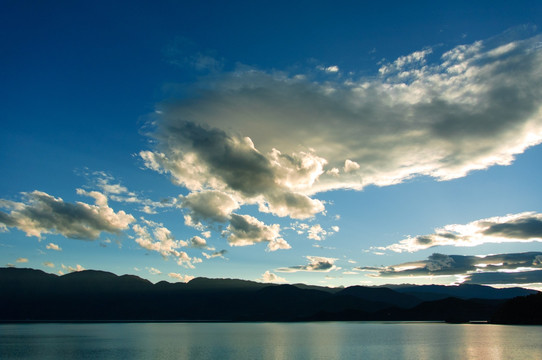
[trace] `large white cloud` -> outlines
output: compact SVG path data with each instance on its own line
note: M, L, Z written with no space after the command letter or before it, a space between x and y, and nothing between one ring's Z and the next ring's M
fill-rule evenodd
M302 177L289 175L294 181L286 187L305 193L344 187L360 188L369 184L383 185L396 183L414 175L430 175L442 180L463 176L469 171L497 164L510 164L514 155L541 141L542 59L539 36L522 41L502 42L495 40L459 46L443 54L437 63L428 63L429 49L419 51L382 66L379 77L367 79L354 79L319 82L304 76L289 76L283 73L273 74L252 69L226 74L202 85L197 96L163 106L157 138L161 141L166 170L174 172L176 179L190 186L216 181L247 194L264 193L272 186L267 180L284 180L281 170L293 171ZM324 164L329 168L345 169L338 180L322 171ZM282 163L269 165L277 151L292 158ZM184 150L181 157L173 157L173 150Z
M511 214L504 216L488 218L479 220L466 224L451 224L438 229L432 234L409 237L397 243L384 247L374 247L373 250L390 250L396 252L412 252L438 246L451 245L449 246L470 247L488 243L525 242L542 241L542 214L531 212L525 212L517 214Z
M371 78L346 78L337 71L334 80L328 76L324 82L308 74L272 73L244 67L230 73L217 74L196 84L191 97L162 104L156 114L156 130L151 135L157 140L155 149L142 151L140 155L148 168L170 175L174 182L193 191L184 200L194 224L204 220L223 220L234 207L220 203L197 209L195 199L213 191L236 200L237 205L258 204L260 211L301 219L311 217L325 210L323 202L312 197L319 192L336 189L362 189L368 185L393 185L415 176L424 175L446 180L464 176L471 171L511 163L515 155L542 141L542 57L541 36L524 40L510 41L504 37L458 46L438 56L432 48L426 48L382 65L378 75Z
M82 202L70 203L65 202L60 198L56 198L44 192L36 190L30 193L24 193L27 203L9 201L0 199L0 208L12 210L8 213L0 212L0 225L7 227L15 227L23 231L29 236L41 238L42 234L61 234L69 238L91 240L98 238L101 232L107 232L117 234L128 228L131 223L135 221L133 216L122 211L115 212L108 204L107 197L101 193L96 191L87 192L78 188L77 194L94 198L96 205L90 205Z
M542 57L541 36L513 41L505 37L458 46L438 56L434 49L426 48L382 65L378 74L371 78L347 78L337 69L323 81L308 74L273 73L245 67L229 73L216 74L197 83L191 97L162 104L156 114L155 148L139 153L147 167L170 175L173 181L191 191L180 203L188 212L185 216L186 223L204 230L204 222L229 222L227 234L230 245L246 245L264 241L270 250L289 247L273 226L265 225L255 218L231 213L246 204L258 204L259 211L303 220L325 211L324 203L313 196L319 192L337 189L361 189L369 185L393 185L415 176L424 175L446 180L464 176L471 171L511 163L516 155L542 141ZM398 251L407 251L441 244L472 245L487 241L512 241L510 236L488 234L458 238L451 238L454 232L446 232L407 240L387 249ZM322 238L323 232L312 230L311 238Z

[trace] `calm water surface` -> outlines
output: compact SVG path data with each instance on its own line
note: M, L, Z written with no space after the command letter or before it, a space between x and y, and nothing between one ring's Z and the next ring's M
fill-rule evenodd
M0 359L192 359L417 359L542 359L542 326L515 326L427 323L323 322L319 323L160 323L94 324L0 324Z

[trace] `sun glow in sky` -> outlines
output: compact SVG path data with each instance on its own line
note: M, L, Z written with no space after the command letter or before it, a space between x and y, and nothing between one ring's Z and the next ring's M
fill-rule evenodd
M187 281L198 276L337 286L395 283L448 284L461 282L506 286L510 284L540 288L542 283L542 192L540 185L542 150L542 4L535 1L433 3L380 5L367 2L200 1L170 2L50 2L10 1L0 16L3 115L0 137L0 265L29 267L60 274L88 269L134 274L152 281Z

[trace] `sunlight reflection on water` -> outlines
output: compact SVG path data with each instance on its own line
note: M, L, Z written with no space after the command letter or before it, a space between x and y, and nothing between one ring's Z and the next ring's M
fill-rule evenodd
M349 322L322 322L318 323L135 323L113 324L0 324L0 359L237 359L421 359L542 359L542 326L463 325L435 323L377 323Z

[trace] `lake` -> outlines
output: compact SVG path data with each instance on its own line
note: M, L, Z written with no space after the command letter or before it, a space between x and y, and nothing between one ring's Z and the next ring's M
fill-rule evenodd
M477 324L416 323L406 322L316 322L312 323L128 323L98 324L0 324L0 359L198 359L398 359L542 359L542 326L512 326Z

